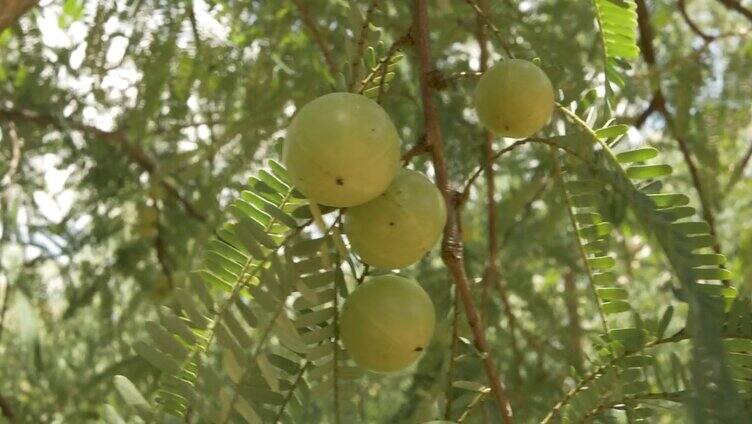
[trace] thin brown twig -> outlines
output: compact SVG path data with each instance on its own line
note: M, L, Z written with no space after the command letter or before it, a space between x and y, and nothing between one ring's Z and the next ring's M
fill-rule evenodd
M737 0L716 0L730 10L734 11L742 15L747 18L752 23L752 10L746 8Z
M381 78L379 82L379 89L377 97L377 102L381 105L385 88L386 77L387 77L389 65L393 57L402 46L411 42L412 41L410 29L405 34L396 40L394 42L390 47L385 58L379 62L379 66L381 69Z
M298 372L287 393L283 399L282 404L278 407L278 411L275 417L272 421L275 424L279 423L282 419L285 408L291 401L295 392L295 390L298 386L303 380L306 371L310 368L313 363L307 360L303 364Z
M665 107L660 110L662 115L672 131L689 170L691 179L696 190L701 204L703 218L706 220L710 227L710 234L716 239L713 247L716 253L721 253L720 243L717 233L715 219L710 200L708 198L696 164L689 149L687 140L680 133L669 111Z
M570 348L568 352L571 364L578 372L582 371L583 364L582 360L583 356L582 349L582 330L578 307L580 295L577 291L576 280L576 274L570 269L563 275L564 285L564 301L567 312L568 320L567 327L569 331L570 341Z
M691 180L699 198L703 217L710 227L710 233L714 238L713 250L720 254L722 250L717 233L715 219L710 201L707 196L698 168L693 158L686 139L676 124L664 101L656 103L657 110L663 117L669 130L674 136L690 174ZM638 20L638 26L640 33L640 49L648 66L657 72L655 49L653 45L653 33L649 10L644 0L636 0ZM657 85L656 94L663 98L661 87ZM723 282L725 286L729 284L728 280Z
M649 393L644 394L626 395L619 399L603 403L589 411L581 418L581 422L585 423L598 416L608 410L621 405L627 405L635 403L641 403L647 400L662 400L679 403L684 403L687 399L687 393L684 391L679 391L677 392Z
M104 141L113 146L123 150L126 154L128 159L138 165L152 177L156 178L157 182L164 188L166 192L178 201L192 218L202 222L207 222L207 217L185 197L181 193L176 185L160 176L158 163L151 158L146 152L128 138L126 133L122 130L106 131L71 120L61 121L53 116L26 110L0 110L0 120L32 123L42 126L51 126L61 131L75 130Z
M482 148L483 158L482 165L484 169L486 185L487 224L488 238L487 248L488 252L487 262L481 286L480 314L483 321L489 300L489 289L491 285L498 277L500 272L497 262L498 239L497 222L497 211L495 197L495 178L493 166L494 162L494 151L493 147L494 135L487 128L484 132L484 142ZM477 38L480 50L479 73L486 72L490 58L488 47L487 28L482 18L478 13L477 17ZM480 0L479 6L486 16L490 16L488 0ZM505 287L501 287L500 294L502 298L508 297ZM516 363L515 369L519 368L520 363ZM516 340L512 334L514 345L516 345ZM518 351L517 347L513 346L514 352ZM514 357L519 360L519 355Z
M515 225L509 225L507 229L504 233L501 242L502 247L505 245L514 230L519 227L522 222L531 216L530 212L534 203L541 197L551 184L552 180L546 177L541 177L541 182L539 186L525 203L522 209L521 218Z
M393 57L402 47L412 42L411 34L411 30L408 30L407 32L394 41L388 50L386 56L380 60L374 68L361 80L357 93L362 94L370 82L374 80L380 75L381 77L379 89L379 94L378 98L380 103L384 88L384 83L388 68Z
M450 75L446 77L444 77L443 82L446 84L459 80L466 79L471 79L478 78L483 75L483 72L471 71L462 71Z
M426 143L426 139L425 135L421 135L415 144L402 155L403 166L406 166L412 159L414 157L424 153L427 153L429 150Z
M487 397L489 393L489 389L485 387L485 389L477 394L471 401L457 420L457 424L465 423L464 422L470 415L483 401Z
M460 202L464 203L469 196L470 189L474 183L484 170L484 166L478 166L464 184L464 188L460 193ZM518 140L506 147L501 149L492 156L485 161L487 162L494 162L502 156L520 146L528 143L532 141L531 139L524 139L522 140Z
M195 13L193 0L188 0L187 10L196 47L197 53L200 53L202 50L202 44L199 33L198 29L198 25Z
M527 344L535 349L541 356L544 347L554 348L552 344L548 344L543 342L533 333L522 325L517 318L511 311L512 309L508 297L501 300L505 309L505 316L509 322L510 332L518 331ZM497 289L501 292L502 288L505 292L509 292L508 286L506 281L503 277L496 280ZM521 355L521 351L517 354Z
M752 158L752 141L750 144L745 154L739 162L734 167L730 178L725 188L725 194L728 195L741 178L743 176L745 168Z
M502 305L502 312L506 318L509 329L510 337L510 343L515 360L520 366L523 362L523 357L517 337L518 332L526 342L528 346L532 346L538 355L539 362L542 361L544 344L534 335L520 324L516 316L513 311L509 296L510 291L506 280L500 274L495 282L496 287L499 292ZM523 208L523 211L528 211L532 204L545 190L548 184L545 180L541 186L527 202ZM512 229L517 227L517 225L510 225L508 230L503 234L498 248L503 248L507 240ZM531 215L525 212L522 215L524 219ZM509 220L514 220L516 217L508 217ZM519 378L519 373L512 376ZM543 372L543 367L541 366L539 371Z
M481 295L480 306L481 318L485 317L485 313L488 303L488 294L491 283L497 279L500 272L497 262L498 239L497 224L497 211L495 197L495 188L492 155L493 157L493 149L491 145L493 137L486 134L486 142L484 148L484 155L486 163L484 165L486 184L486 213L488 237L487 244L487 253L488 255L486 267L481 283ZM506 293L502 293L502 297L506 296Z
M540 138L529 138L525 139L519 140L493 154L492 161L497 161L500 157L522 145L530 143L540 143L555 147L576 158L584 162L587 162L580 154L569 148L548 139ZM470 176L466 181L463 189L460 193L460 203L464 202L468 199L470 189L474 183L483 171L483 166L478 166L470 175Z
M312 39L318 46L322 53L326 64L331 75L334 76L337 74L337 67L327 40L320 30L318 25L313 17L304 0L292 0L299 12L304 25L308 30Z
M0 34L7 28L14 24L21 16L39 3L39 0L0 0Z
M480 19L484 21L487 26L492 30L502 48L506 54L508 58L514 58L509 45L502 35L499 29L495 26L485 10L478 5L475 0L465 0L466 3L471 6Z
M339 304L339 289L338 284L340 283L339 278L335 276L334 281L334 295L333 306L335 311L332 323L334 332L333 339L333 355L332 380L333 384L334 424L340 424L341 406L339 377L340 363L339 347L340 339L340 314L341 310ZM335 263L335 269L339 267L339 263ZM329 252L322 252L325 257ZM338 258L337 262L342 259Z
M447 383L445 409L444 416L444 420L449 421L451 420L451 410L454 399L453 390L454 371L455 371L457 351L459 343L458 331L459 311L459 298L456 291L455 291L453 299L452 339L450 352L449 365L447 373Z
M724 39L735 37L745 37L750 32L747 30L736 30L738 31L723 32L716 35L708 35L706 38L699 34L704 39L704 43L701 47L694 49L686 55L678 59L671 61L664 65L660 71L661 74L672 73L677 68L683 66L686 61L696 61L701 59L703 53L708 50L712 43ZM660 90L655 91L647 108L634 119L633 126L638 129L642 127L649 117L665 105L665 100ZM653 74L658 72L658 67L656 63L651 67L648 72ZM654 53L652 48L650 48L649 55L652 59L654 64ZM644 31L651 31L648 27Z
M522 351L517 336L517 331L521 331L522 337L526 339L528 343L536 343L531 339L529 339L522 328L518 324L518 320L513 311L510 300L508 286L506 281L502 276L497 274L489 283L493 283L498 292L502 306L502 312L506 318L509 334L513 358L515 363L511 372L514 379L519 380L520 376L519 372L523 365L524 360Z
M459 236L459 216L457 208L456 192L450 190L447 168L439 119L434 97L434 91L429 82L429 74L435 68L431 58L429 39L429 25L427 0L414 0L413 13L421 95L422 99L426 142L431 151L436 179L436 184L444 196L447 207L447 220L442 241L442 260L451 273L455 286L464 306L466 317L474 338L476 348L482 353L484 366L493 395L498 405L504 423L509 424L513 422L513 415L504 384L501 379L483 329L480 324L478 312L469 287L469 281L465 268L462 242Z
M664 101L661 91L656 91L653 96L648 106L634 121L633 125L636 129L640 129L644 125L648 118L661 108Z
M688 12L686 8L686 0L677 0L677 6L682 17L691 30L697 35L707 42L713 41L717 36L707 34L693 21Z
M15 414L8 400L1 395L0 396L0 412L3 417L7 419L9 423L13 424L17 422Z
M365 45L371 21L374 13L379 4L380 0L372 0L367 10L356 40L356 47L355 56L350 61L350 76L349 91L355 91L355 85L359 75L361 62L365 49ZM354 4L351 4L351 7L358 7Z
M157 233L154 239L154 246L157 256L158 262L162 268L162 272L170 285L170 289L174 288L175 284L173 278L172 266L170 264L169 254L167 248L167 244L162 233L163 231L162 227L157 221L156 225L157 229Z
M614 366L620 361L628 357L643 352L647 349L669 343L678 342L688 338L687 334L683 329L672 336L646 343L640 348L612 358L591 371L580 380L575 387L568 391L553 407L540 423L547 424L553 422L555 418L559 415L563 407L571 400L574 395L588 387L589 383L603 375L610 367Z

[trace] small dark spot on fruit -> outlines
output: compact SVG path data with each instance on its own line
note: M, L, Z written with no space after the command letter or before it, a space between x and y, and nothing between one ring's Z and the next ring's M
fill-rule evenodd
M375 128L371 128L371 132L375 132L377 130Z
M510 129L509 125L505 125L505 130L509 130Z
M423 347L419 347L421 346L417 347L414 350L414 351L419 352L423 350Z
M393 222L389 222L389 226L393 226L396 224Z
M335 181L336 181L336 184L340 186L344 185L344 181L341 177L337 177Z

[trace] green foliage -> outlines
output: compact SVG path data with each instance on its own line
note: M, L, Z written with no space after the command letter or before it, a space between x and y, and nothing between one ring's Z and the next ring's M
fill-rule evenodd
M501 422L479 350L438 249L399 273L419 281L437 307L437 334L416 365L396 375L369 374L352 363L339 340L339 310L350 292L372 272L353 255L341 233L342 211L312 205L291 186L285 171L274 159L293 112L309 101L332 90L360 92L378 101L394 121L406 150L418 145L407 165L433 178L435 171L422 145L424 129L410 2L382 1L198 2L88 2L65 0L25 15L0 36L0 422L29 422L354 423ZM428 81L435 89L451 188L466 189L461 204L464 259L491 353L504 380L518 422L748 422L751 405L752 304L749 299L752 195L748 162L750 42L738 34L750 21L721 2L687 2L688 14L711 41L688 26L674 2L654 1L638 17L635 0L496 2L430 1L431 52L437 66ZM483 131L472 108L479 26L490 21L499 32L486 28L491 61L504 56L502 42L519 58L537 59L556 89L560 111L537 137L513 144L493 139L496 215L489 214ZM653 27L654 65L639 58L637 19ZM647 108L658 86L673 122ZM499 248L489 256L490 228ZM696 170L688 168L684 148L694 160Z
M604 71L606 83L605 87L607 100L613 95L613 83L616 87L624 88L626 84L622 75L621 69L629 66L627 61L639 57L639 49L636 44L637 24L636 5L634 0L592 0L596 9L598 25L602 42L604 64Z

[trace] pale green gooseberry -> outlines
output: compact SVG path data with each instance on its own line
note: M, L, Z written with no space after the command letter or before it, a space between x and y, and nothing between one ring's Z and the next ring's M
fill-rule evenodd
M552 84L546 74L537 66L531 62L517 59L508 59L495 64L484 73L477 85L475 93L475 105L481 123L487 128L499 136L515 138L526 138L536 133L549 122L554 106L554 92Z
M303 106L294 117L288 129L283 151L283 161L296 188L310 199L324 205L336 207L349 207L364 203L383 193L391 182L400 165L400 143L397 131L389 116L381 106L364 96L350 93L332 93L320 97Z
M353 249L364 262L374 267L391 269L405 267L418 261L435 245L441 234L446 221L446 209L443 197L435 185L420 172L404 169L399 171L385 192L371 201L347 210L345 224L345 231Z
M340 320L340 335L343 343L351 358L360 366L371 371L384 373L399 371L409 366L419 357L430 341L434 331L435 321L435 312L433 304L429 296L416 281L395 275L383 275L370 278L354 290L347 299L342 309Z

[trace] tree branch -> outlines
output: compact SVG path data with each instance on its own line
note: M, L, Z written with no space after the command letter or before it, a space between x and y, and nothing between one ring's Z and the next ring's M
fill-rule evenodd
M487 6L487 0L480 0L481 4L480 5L474 0L465 0L465 2L473 8L479 21L481 21L491 29L502 47L508 58L514 58L509 45L502 35L500 31L493 23L488 13L489 9Z
M578 308L579 295L576 284L576 274L570 269L565 272L563 277L564 283L564 301L568 318L567 327L569 331L569 336L570 348L568 352L570 363L578 372L582 372L583 366L582 340L583 334Z
M463 79L473 79L478 78L482 76L482 72L468 71L461 71L463 72L458 72L454 74L444 77L442 81L443 86L448 86L452 82Z
M706 42L711 42L717 37L715 36L704 33L700 27L691 19L686 8L686 0L677 0L677 6L682 17L692 31L699 36Z
M450 351L448 372L447 379L446 398L444 414L444 420L449 421L451 420L451 415L452 405L454 401L453 389L453 385L456 363L457 353L459 342L458 328L459 314L459 299L455 290L453 298L452 339Z
M664 107L663 105L665 101L661 92L657 91L653 93L653 96L646 110L641 113L634 121L633 125L636 129L640 129L644 124L650 116L658 110Z
M173 277L173 271L166 242L163 234L164 228L160 221L161 212L157 196L152 196L152 205L151 207L155 216L154 224L156 232L153 242L154 247L158 262L162 270L163 275L167 280L170 290L174 289L175 285ZM158 291L163 288L158 287Z
M574 395L588 387L590 383L603 375L608 368L616 365L619 361L636 354L643 352L647 349L660 345L686 340L689 337L683 329L672 336L647 343L635 350L626 352L620 356L614 357L599 366L580 379L576 386L567 392L564 396L551 410L542 420L540 424L548 424L553 422L559 415L564 406L571 400Z
M0 0L0 33L4 31L7 28L15 24L15 23L21 16L39 3L39 0Z
M456 208L456 192L450 190L446 162L444 155L442 136L437 109L434 100L434 91L429 82L429 75L434 68L431 57L429 41L429 25L427 7L427 0L414 0L413 15L421 94L422 99L426 141L431 151L437 185L445 198L448 219L444 229L442 244L442 259L452 275L456 288L464 307L468 322L473 334L476 347L483 355L483 363L493 395L497 402L504 422L508 424L513 422L513 415L506 391L495 364L473 300L465 267L462 242L458 234L459 214Z
M502 237L501 244L502 248L506 244L514 229L518 228L524 220L528 219L532 215L530 214L533 204L540 198L550 185L550 179L543 177L538 187L525 203L520 214L521 218L513 223L516 225L509 225Z
M367 37L370 23L374 13L379 4L380 0L372 0L367 10L358 34L356 41L356 50L354 59L351 60L350 73L350 78L349 91L354 91L356 80L357 82L360 71L361 60L365 49L365 44ZM354 4L351 4L351 7L358 7Z
M710 233L714 238L714 252L721 254L721 248L716 229L715 219L710 202L707 196L696 164L689 149L687 141L677 126L664 101L657 101L655 110L660 113L664 119L668 128L675 138L690 173L692 182L700 200L703 217L710 227ZM648 8L644 0L636 0L637 5L638 25L640 33L639 42L642 53L648 66L655 71L656 78L658 82L658 70L653 42L654 37ZM665 99L660 84L656 83L654 98Z
M299 12L304 25L308 30L313 41L317 44L323 55L326 64L333 78L337 73L337 67L328 44L324 36L321 32L316 22L306 4L304 0L292 0Z
M750 144L744 156L733 169L732 174L726 186L725 190L725 194L729 194L730 192L743 175L745 168L752 158L752 141Z
M642 402L648 400L662 400L679 403L684 403L687 399L687 392L683 391L676 392L648 393L642 394L626 395L619 399L608 402L598 406L587 413L582 418L582 422L588 422L592 419L602 414L603 412L621 405L633 404Z
M187 10L188 14L194 39L197 55L201 53L203 49L201 39L199 34L197 21L195 13L193 0L188 0Z
M495 177L493 168L496 157L493 146L495 136L488 130L484 130L484 142L482 147L483 159L481 166L483 168L486 182L487 223L488 239L487 249L488 253L486 268L481 283L480 316L484 318L488 303L490 287L497 287L502 305L502 311L506 317L514 361L512 379L519 379L519 370L522 366L523 358L515 332L516 322L511 306L506 282L501 279L497 253L499 249L497 222L497 205L495 199ZM488 46L487 27L486 23L491 21L490 9L488 0L479 0L477 6L481 13L476 13L477 36L480 52L479 74L483 74L487 70L491 58ZM511 56L508 47L506 52Z
M207 220L206 216L194 206L188 199L184 197L173 183L162 178L158 174L158 164L140 147L129 140L124 132L119 130L109 132L71 120L63 122L53 116L26 110L0 110L0 120L7 120L30 123L42 126L51 126L61 131L75 130L104 141L109 144L122 150L126 153L128 159L136 164L149 174L152 178L156 178L159 184L182 205L188 214L196 220L203 222Z
M491 159L495 161L505 154L524 144L533 143L540 143L555 147L576 158L584 162L588 162L583 157L573 150L548 139L534 138L526 138L528 139L517 140L512 144L500 150L493 155ZM459 197L460 204L465 202L469 196L469 190L483 171L483 166L478 166L473 172L467 180Z
M16 423L16 418L15 414L12 409L9 402L0 394L0 413L2 413L2 416L6 418L10 423Z
M493 166L494 149L493 148L494 136L487 128L484 132L484 142L482 147L483 157L482 165L484 169L486 184L487 226L488 234L488 255L486 268L482 282L480 305L481 319L485 314L490 284L496 279L499 271L496 261L498 247L497 218L495 197L495 182ZM480 0L479 8L482 13L477 15L477 38L480 51L479 72L482 73L486 71L490 57L488 49L487 29L482 16L487 16L490 21L489 13L488 0ZM502 297L508 297L505 288L500 293Z
M715 0L722 4L728 9L739 13L745 17L752 23L752 10L748 9L741 5L741 3L737 0Z
M376 71L381 70L381 78L379 82L379 89L377 98L377 102L381 105L385 89L386 79L388 71L389 65L393 57L402 46L406 44L411 44L412 42L411 27L406 33L393 42L388 51L387 54L383 60L379 62ZM375 72L367 77L373 78ZM361 90L363 89L365 82L361 86Z
M421 154L426 153L429 151L426 144L426 139L425 135L421 135L414 145L407 150L402 156L403 166L405 166L410 162L412 158Z

